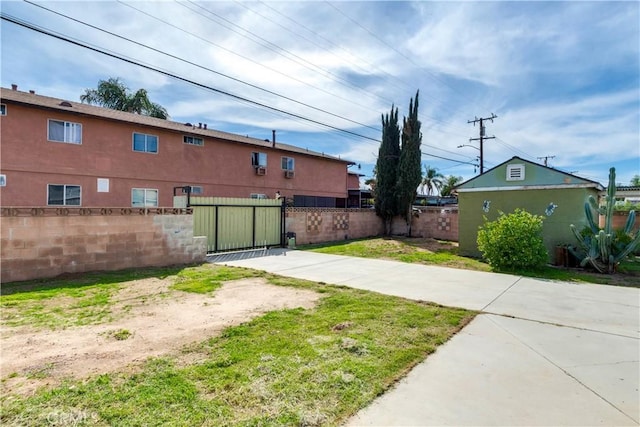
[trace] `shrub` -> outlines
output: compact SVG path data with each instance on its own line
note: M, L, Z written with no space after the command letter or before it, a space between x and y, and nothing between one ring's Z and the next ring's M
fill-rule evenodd
M478 247L489 264L498 269L506 270L521 269L535 269L546 265L548 254L541 235L542 229L543 217L534 215L517 208L514 213L506 215L501 211L497 220L488 222L479 228L477 240Z

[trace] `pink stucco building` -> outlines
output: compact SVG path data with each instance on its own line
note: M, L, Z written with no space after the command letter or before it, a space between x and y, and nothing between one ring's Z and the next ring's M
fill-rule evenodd
M353 190L358 188L357 175L349 172L348 167L354 163L336 157L277 142L274 134L271 139L263 140L208 129L206 124L173 122L20 91L15 87L0 89L1 114L0 201L3 206L49 206L116 207L172 206L174 193L183 191L178 187L191 186L192 194L203 196L273 198L277 192L298 206L344 207L354 202ZM349 201L349 189L353 197Z

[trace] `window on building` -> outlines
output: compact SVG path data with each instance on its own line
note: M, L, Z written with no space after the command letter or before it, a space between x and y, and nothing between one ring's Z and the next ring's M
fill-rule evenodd
M0 104L0 116L5 116L7 113L7 108L6 104Z
M252 166L257 167L266 167L267 165L267 154L265 153L257 152L253 152L252 155Z
M191 196L192 195L199 195L203 194L203 187L201 186L185 186L187 187L183 187L183 193L185 193L188 191L185 189L189 188Z
M507 165L506 176L506 181L520 181L525 179L525 168L524 164L511 164Z
M158 190L156 189L132 188L132 207L158 207Z
M49 184L48 187L47 204L50 205L73 206L81 206L81 187L78 185L61 185Z
M290 171L294 171L295 165L295 163L294 158L285 157L281 157L281 166L283 170Z
M203 146L204 142L202 138L189 136L184 136L182 141L186 144L192 145Z
M157 136L138 133L133 133L133 151L153 153L158 153L158 138Z
M251 193L250 196L251 199L266 199L268 198L266 194L256 193Z
M6 185L6 175L4 174L0 174L0 187L5 187Z
M48 140L58 142L77 144L82 144L82 124L55 120L50 119L48 122Z

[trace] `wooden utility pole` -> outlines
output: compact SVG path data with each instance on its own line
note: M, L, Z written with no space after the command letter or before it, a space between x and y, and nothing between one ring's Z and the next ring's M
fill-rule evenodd
M498 117L492 113L491 117L483 118L477 118L477 117L473 120L469 120L468 123L473 123L475 127L476 122L480 122L479 138L470 138L469 142L470 141L480 141L480 175L484 174L484 165L483 146L484 140L489 139L494 139L494 136L487 137L485 131L484 121L489 120L493 123L493 119Z
M552 159L556 157L554 156L543 156L541 157L537 157L537 159L542 160L544 160L544 166L548 166L548 159Z

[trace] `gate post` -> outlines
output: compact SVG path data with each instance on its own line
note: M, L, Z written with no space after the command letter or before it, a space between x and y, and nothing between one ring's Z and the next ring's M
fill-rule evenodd
M280 243L283 248L285 247L285 235L286 231L285 229L286 219L285 221L286 213L286 204L280 198L281 202L281 207L280 205L281 213L281 241Z

